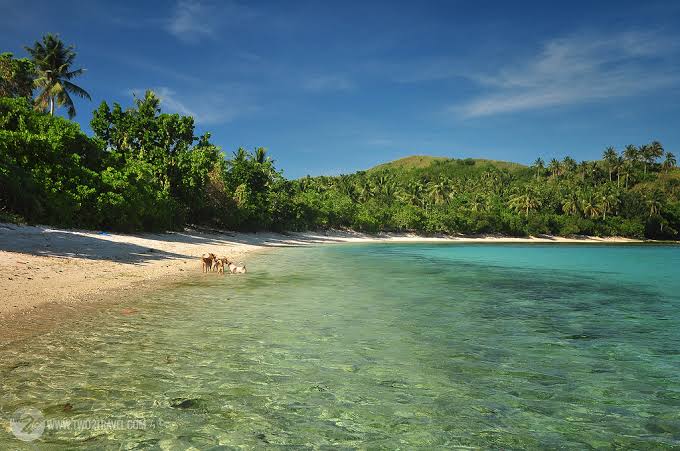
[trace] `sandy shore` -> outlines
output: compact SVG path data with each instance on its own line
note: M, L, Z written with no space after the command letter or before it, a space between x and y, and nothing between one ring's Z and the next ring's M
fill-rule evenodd
M635 241L621 238L589 238L571 239L556 237L511 238L507 237L422 237L405 234L385 234L373 236L350 232L334 231L326 233L257 234L211 232L188 229L183 232L127 235L56 229L48 227L21 226L10 224L0 224L0 319L27 313L45 304L91 303L127 292L148 289L185 277L202 277L199 256L208 251L238 261L247 261L250 253L283 246L296 246L322 243L363 242L507 242L515 243L536 242L556 243L561 242L630 242Z

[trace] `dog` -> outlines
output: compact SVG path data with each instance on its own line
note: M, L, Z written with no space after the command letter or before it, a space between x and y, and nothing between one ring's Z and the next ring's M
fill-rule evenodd
M215 264L217 268L217 272L221 274L224 274L224 269L226 264L228 266L230 262L228 261L227 257L216 258Z
M213 271L213 264L216 260L217 259L214 253L207 253L202 255L201 259L202 263L202 268L203 272L209 272Z
M245 265L241 266L238 266L232 262L229 262L228 265L229 270L231 274L246 274L247 270Z

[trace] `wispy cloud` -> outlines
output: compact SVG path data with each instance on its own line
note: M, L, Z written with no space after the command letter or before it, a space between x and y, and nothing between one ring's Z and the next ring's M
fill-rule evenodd
M676 59L678 47L674 41L652 33L625 32L606 36L576 36L548 41L540 53L526 61L503 68L495 74L476 76L472 78L487 91L463 105L449 108L462 117L469 118L573 104L618 97L635 95L679 82Z
M318 75L306 78L303 83L303 88L308 91L315 92L342 91L352 91L355 87L354 83L348 78L342 75L325 74L327 75Z
M180 0L176 5L172 16L168 22L167 26L167 30L181 40L188 42L196 42L205 37L211 37L214 33L214 27L215 23L211 17L210 8L204 4L196 0Z
M187 95L181 95L169 87L162 86L150 88L160 99L163 112L178 113L184 115L192 116L199 125L211 125L227 123L239 117L249 115L259 110L250 97L246 95L243 86L228 86L216 87L210 92L193 92ZM145 89L130 89L129 93L138 97L144 96Z
M165 27L167 31L182 41L189 43L195 43L207 38L213 38L217 36L220 28L232 28L255 16L254 11L247 7L231 2L212 3L204 0L178 0L171 15L166 22Z

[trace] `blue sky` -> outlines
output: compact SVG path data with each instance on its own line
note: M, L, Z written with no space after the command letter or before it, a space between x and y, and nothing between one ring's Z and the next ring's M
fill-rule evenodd
M400 2L234 2L224 1L48 2L0 0L0 50L25 56L24 48L46 32L54 32L77 47L77 64L88 71L78 82L92 94L93 102L77 101L78 120L87 131L92 110L103 100L131 105L132 93L152 88L162 97L164 110L194 115L199 132L211 131L214 142L230 153L238 147L266 146L287 177L345 173L411 154L489 158L530 163L537 155L546 158L570 155L578 159L598 158L605 147L660 140L668 150L680 153L680 1L461 2L451 1Z

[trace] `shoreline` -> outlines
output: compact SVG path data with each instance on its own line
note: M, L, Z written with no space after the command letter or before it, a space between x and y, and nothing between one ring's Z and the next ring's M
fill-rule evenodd
M34 319L51 311L58 317L75 316L82 310L109 302L129 303L131 292L135 295L157 290L193 277L210 277L201 273L200 254L211 252L238 261L246 261L251 254L283 247L343 243L589 243L610 244L640 243L644 241L624 238L568 238L548 236L522 238L497 236L443 236L425 237L412 234L385 233L372 235L349 231L331 230L325 232L261 233L242 233L188 228L181 232L126 234L61 229L44 226L30 226L0 223L0 327L5 337L16 339L34 331Z

